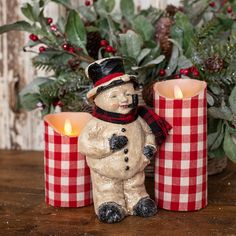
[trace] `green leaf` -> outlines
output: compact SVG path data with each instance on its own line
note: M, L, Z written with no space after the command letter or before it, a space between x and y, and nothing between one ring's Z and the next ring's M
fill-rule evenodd
M214 83L213 85L213 83L209 83L208 86L212 92L216 95L220 95L221 93L221 89L219 85Z
M91 22L96 21L97 17L94 11L91 10L91 8L89 8L86 6L80 6L78 10L79 10L80 14L88 21Z
M133 0L121 0L120 3L120 7L122 14L128 21L132 22L132 20L134 17L134 4Z
M219 119L230 121L232 121L233 115L230 109L231 108L229 108L225 106L221 107L212 107L208 108L208 114L214 118Z
M158 56L156 59L150 61L146 64L139 67L132 67L133 70L137 70L146 68L155 66L156 65L161 63L165 58L165 56L163 55Z
M69 9L72 9L72 6L70 0L51 0L51 1L62 5Z
M65 29L65 32L71 44L83 48L86 53L86 33L84 25L79 15L75 10L71 10L69 13Z
M215 105L214 104L214 98L207 92L206 96L207 100L207 103L211 106Z
M184 53L188 58L190 55L190 53L192 45L192 39L194 35L194 30L193 26L190 22L189 19L186 14L180 12L176 12L178 13L175 16L175 24L172 28L171 31L171 35L173 39L174 39L180 44L184 51Z
M229 97L229 103L232 110L235 115L236 113L236 85L231 92L230 96Z
M152 39L154 34L155 30L151 23L142 15L139 15L134 19L133 24L135 31L139 33L142 37L144 41L148 41Z
M139 64L151 51L151 49L149 48L146 48L142 49L142 50L139 55L137 59L137 64Z
M28 22L24 21L19 21L14 23L1 26L0 27L0 34L1 34L11 31L23 31L32 32L36 31L34 29Z
M39 93L39 86L44 83L46 83L50 80L49 79L48 77L38 77L32 81L20 91L20 96L24 96L26 94L31 93L36 94L34 93Z
M107 12L110 12L114 9L115 5L115 0L104 0L105 2L105 7Z
M225 126L223 122L221 121L220 121L217 126L217 131L213 133L208 134L207 138L208 148L210 150L214 150L219 148L222 143L222 142L224 138L224 126Z
M178 58L178 68L177 69L185 68L189 68L193 65L191 61L192 60L189 60L186 56L182 55Z
M119 34L121 47L122 56L130 57L136 59L140 53L143 42L140 36L133 31L132 30L128 30L127 33L123 34Z
M166 71L166 75L169 76L175 71L178 65L179 50L178 46L174 44L173 47L171 57L167 66Z
M225 134L223 146L225 152L229 159L235 163L236 163L236 139L235 142L233 141L232 137L227 129L225 131Z
M34 94L28 93L21 96L20 97L20 102L23 108L30 111L36 109L37 107L37 103L40 102L40 95L38 94L32 93Z
M34 13L33 7L28 3L26 3L22 8L21 6L21 10L25 17L26 17L30 20L32 21L36 21L37 19L37 17Z

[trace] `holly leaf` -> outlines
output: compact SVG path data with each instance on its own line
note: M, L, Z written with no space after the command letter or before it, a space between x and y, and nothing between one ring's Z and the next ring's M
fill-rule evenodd
M229 103L232 110L235 115L236 113L236 85L231 92L230 96L229 97Z
M11 31L19 31L34 32L35 30L28 22L24 21L17 21L17 22L10 24L5 24L7 25L0 26L0 34L1 34Z
M78 13L74 10L71 10L69 13L67 21L65 28L65 32L71 44L75 45L75 46L83 48L86 53L86 40L87 42L86 35L86 31L83 22L80 17Z
M127 33L123 34L119 34L120 41L121 47L122 56L130 57L136 59L140 53L141 51L141 47L143 44L142 38L137 34L133 31L132 30L128 30Z
M134 4L133 0L121 0L120 3L120 8L123 16L130 22L132 22L132 21L134 17Z
M142 37L144 41L148 41L152 39L154 34L155 30L153 26L143 15L139 15L134 19L133 24L135 31L139 33Z
M223 146L225 153L228 157L229 159L235 163L236 163L236 141L234 138L235 142L233 140L234 137L230 135L230 134L227 128L226 127L224 141Z

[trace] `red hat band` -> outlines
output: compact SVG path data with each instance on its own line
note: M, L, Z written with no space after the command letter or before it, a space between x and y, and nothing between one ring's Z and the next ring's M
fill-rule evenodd
M110 74L98 80L94 85L94 87L96 87L100 85L110 81L115 78L121 76L125 75L124 74L123 72L118 72L116 73Z

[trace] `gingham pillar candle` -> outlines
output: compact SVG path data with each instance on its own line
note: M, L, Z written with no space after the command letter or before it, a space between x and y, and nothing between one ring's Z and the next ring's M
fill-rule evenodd
M155 161L155 198L159 207L169 210L178 211L192 211L204 208L207 204L207 115L206 88L206 82L190 79L176 79L174 80L159 82L154 85L155 103L155 112L167 120L173 127L165 142L161 145Z
M91 117L89 113L64 112L60 113L46 115L44 119L45 131L45 146L44 159L45 181L45 197L46 203L56 207L80 207L88 205L92 203L92 196L90 174L89 167L87 166L85 156L79 153L78 146L78 137L82 129Z

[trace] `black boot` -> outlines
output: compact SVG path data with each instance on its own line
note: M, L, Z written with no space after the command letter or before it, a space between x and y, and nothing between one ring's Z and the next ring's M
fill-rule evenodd
M151 198L147 197L140 199L136 205L135 205L133 209L134 211L134 215L144 217L149 217L155 215L157 212L157 208L156 204Z
M98 213L98 217L101 222L108 223L115 223L121 221L125 216L125 212L122 208L121 206L114 202L106 202L108 203L103 203L103 204L99 206Z

